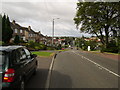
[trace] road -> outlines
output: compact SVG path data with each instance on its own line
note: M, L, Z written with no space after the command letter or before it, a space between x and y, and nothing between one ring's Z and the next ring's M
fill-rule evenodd
M118 88L118 78L120 77L118 73L118 60L109 59L101 56L98 54L89 53L84 51L74 50L70 50L68 51L67 51L59 53L55 59L52 72L50 81L49 86L51 88Z

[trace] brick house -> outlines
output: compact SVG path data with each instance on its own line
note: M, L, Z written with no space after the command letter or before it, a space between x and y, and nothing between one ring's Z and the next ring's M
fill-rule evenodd
M26 42L29 41L40 42L40 39L44 36L39 32L41 31L37 32L33 31L29 25L27 29L27 27L23 27L16 23L14 19L12 23L11 21L11 27L13 30L13 36L12 40L14 40L15 36L15 35L19 35L20 38Z

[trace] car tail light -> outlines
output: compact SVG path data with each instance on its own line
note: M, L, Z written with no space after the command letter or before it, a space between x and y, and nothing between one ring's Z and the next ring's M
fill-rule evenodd
M13 82L14 78L15 70L13 69L8 69L5 73L3 82Z

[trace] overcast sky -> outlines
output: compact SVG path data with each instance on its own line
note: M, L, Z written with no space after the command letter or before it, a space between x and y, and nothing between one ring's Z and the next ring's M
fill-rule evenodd
M21 0L4 0L4 3L2 0L2 13L3 13L7 14L10 18L11 21L14 20L19 24L22 26L27 27L30 25L33 30L36 31L41 31L42 34L45 35L51 36L52 34L52 23L53 17L55 20L55 36L80 36L82 35L79 30L76 30L73 19L75 15L76 11L76 3L79 1L75 0L42 0L24 0L24 2L21 2ZM61 19L56 19L56 18L60 18Z
M82 35L86 36L90 36L91 35L80 33L80 31L78 30L76 30L76 28L74 24L73 18L75 17L76 11L76 3L79 1L77 0L2 0L2 3L0 3L0 8L2 5L2 14L4 13L8 15L9 16L11 21L14 20L19 24L22 26L26 27L31 26L34 31L41 31L42 34L45 35L51 36L52 34L52 23L53 17L55 20L55 36L82 36ZM94 0L78 0L80 1L93 1L91 2L96 1ZM97 1L102 1L104 0L95 0ZM56 18L60 18L61 19L56 19ZM105 1L109 1L111 0L107 0ZM116 1L118 0L113 0Z

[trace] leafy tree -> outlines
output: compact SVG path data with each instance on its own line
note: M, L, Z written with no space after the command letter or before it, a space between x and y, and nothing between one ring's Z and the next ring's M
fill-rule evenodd
M2 18L2 41L7 44L8 44L11 38L12 38L13 30L11 28L10 21L8 16L6 17L5 13L4 16Z
M19 35L16 35L14 41L15 44L19 44L20 43L20 39Z
M94 34L100 39L101 39L101 42L106 49L108 47L110 34L116 31L117 33L120 29L120 15L119 11L120 7L120 2L80 2L78 3L77 4L77 10L76 15L74 19L75 23L77 27L77 29L80 24L81 26L80 31L85 33Z

